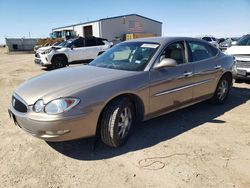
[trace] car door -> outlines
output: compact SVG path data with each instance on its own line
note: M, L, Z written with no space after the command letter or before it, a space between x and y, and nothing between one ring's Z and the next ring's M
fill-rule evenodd
M194 41L187 41L190 57L189 61L194 65L194 82L195 82L194 86L193 95L194 99L198 99L213 94L215 90L217 85L218 79L222 73L222 70L219 61L216 60L216 55L219 53L217 49L204 42Z
M98 47L96 43L96 39L94 38L85 38L85 50L86 58L89 59L95 59L97 56L99 52L99 51Z
M177 60L177 66L173 67L168 67L160 69L156 69L152 68L150 71L150 112L153 116L154 113L158 114L162 112L163 113L167 111L171 110L185 104L192 100L192 96L193 88L192 89L193 79L192 75L193 73L193 67L192 63L188 63L187 58L187 49L186 45L183 41L179 41L171 44L167 46L157 59L155 64L159 63L163 58L169 58Z
M83 37L82 39L81 37L73 41L70 47L68 55L69 56L68 58L69 62L78 61L84 60L85 59L84 48L84 44Z

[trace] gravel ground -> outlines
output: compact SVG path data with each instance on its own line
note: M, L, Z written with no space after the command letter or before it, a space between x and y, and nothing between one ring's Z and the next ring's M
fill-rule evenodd
M34 54L19 54L6 55L4 49L0 49L0 138L0 187L120 187L181 187L185 188L194 187L208 187L225 188L235 187L250 188L250 115L250 85L246 83L235 84L227 101L224 105L218 106L204 102L140 124L137 126L127 144L117 149L110 148L98 142L95 150L91 150L91 139L84 139L75 141L56 143L48 143L33 137L14 125L8 116L7 111L12 91L23 81L47 71L33 63Z

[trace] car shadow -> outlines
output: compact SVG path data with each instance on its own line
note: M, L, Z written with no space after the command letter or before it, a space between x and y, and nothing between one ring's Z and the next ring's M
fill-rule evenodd
M109 147L104 144L98 139L96 146L94 150L91 149L92 141L91 139L82 139L73 141L61 142L47 142L48 145L57 151L64 155L75 159L82 160L95 160L111 158L117 156L133 151L139 150L153 146L161 142L175 137L181 134L194 128L202 125L207 122L211 122L219 125L227 122L220 120L216 118L231 110L236 107L245 103L250 99L250 89L233 87L229 96L225 104L221 105L214 105L207 102L206 101L168 114L163 116L146 121L141 123L135 127L131 136L126 144L118 148L113 148Z

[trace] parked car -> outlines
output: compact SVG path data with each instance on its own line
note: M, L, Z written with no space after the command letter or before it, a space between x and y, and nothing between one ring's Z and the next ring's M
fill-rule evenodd
M108 49L113 45L105 39L93 37L89 38L84 38L80 37L75 39L70 39L64 42L57 46L53 46L52 48L49 48L44 51L40 53L36 56L35 62L43 66L47 67L51 66L54 68L60 68L64 67L69 64L74 62L87 61L95 59L96 57Z
M223 42L219 43L219 49L223 51L224 51L228 50L226 49L234 45L236 45L236 44L238 40L238 38L228 38Z
M232 46L226 50L225 54L231 55L235 57L236 63L233 71L235 80L238 81L242 79L246 79L250 80L250 34L248 35L246 35L239 40L236 44L237 45Z
M218 38L220 39L217 39L218 44L219 44L225 41L227 39L223 38Z
M207 36L206 37L202 37L202 40L204 40L208 42L217 48L219 48L219 45L216 39L217 38Z
M35 50L35 62L40 63L41 62L40 55L40 54L49 49L53 47L59 46L62 42L57 42L51 45L41 47Z
M144 121L199 102L209 99L215 103L221 104L225 102L232 84L232 69L234 61L232 56L228 56L208 43L199 39L178 37L135 39L118 44L95 59L88 65L83 65L51 71L24 82L14 91L9 109L10 116L19 127L36 137L50 141L61 141L93 136L99 133L103 142L112 147L117 147L126 142L136 121Z

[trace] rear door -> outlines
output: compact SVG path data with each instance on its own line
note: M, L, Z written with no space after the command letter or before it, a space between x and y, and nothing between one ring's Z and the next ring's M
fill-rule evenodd
M162 58L168 58L175 59L178 63L176 67L169 67L163 68L159 70L153 69L150 70L150 80L151 84L150 87L150 112L153 116L154 113L159 114L175 108L185 104L192 100L192 95L193 91L192 84L194 80L192 76L194 70L192 63L189 63L187 59L187 48L184 41L177 41L167 46L164 50L160 55L155 63L159 63Z
M196 41L187 41L189 50L189 58L190 56L189 62L193 64L194 66L194 91L193 95L194 99L202 98L203 97L207 95L213 94L217 85L218 79L220 76L222 72L221 66L216 57L218 53L219 53L217 49L204 42Z

